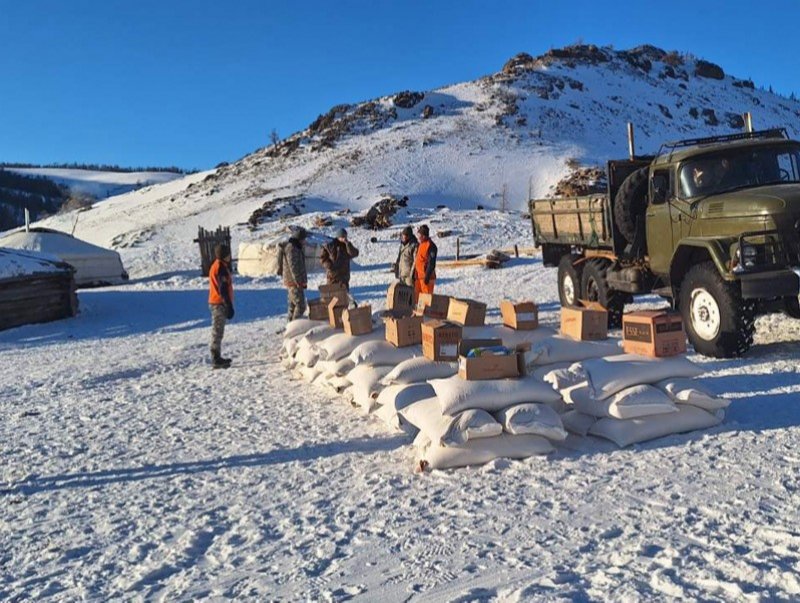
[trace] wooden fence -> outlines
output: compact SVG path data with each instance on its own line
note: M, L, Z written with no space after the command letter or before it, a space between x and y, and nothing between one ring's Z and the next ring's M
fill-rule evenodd
M214 249L217 244L227 245L230 250L231 242L230 227L223 227L219 226L216 231L208 231L201 227L198 230L198 237L193 242L199 243L201 258L201 272L203 277L208 276L209 270L215 259Z

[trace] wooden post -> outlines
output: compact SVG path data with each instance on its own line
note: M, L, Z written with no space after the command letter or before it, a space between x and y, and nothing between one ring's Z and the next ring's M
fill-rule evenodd
M456 260L458 261L460 258L460 237L457 237L456 242Z
M30 213L27 207L24 210L25 227L25 231L29 233L30 227Z
M518 258L519 258L519 251L518 244L516 244L514 245L514 249L515 257Z
M632 122L628 122L627 125L628 140L629 152L629 156L630 160L634 160L635 156L634 133L633 126Z

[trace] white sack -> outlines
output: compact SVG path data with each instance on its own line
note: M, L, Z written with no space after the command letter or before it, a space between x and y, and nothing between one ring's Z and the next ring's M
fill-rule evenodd
M584 437L587 436L591 428L598 420L596 417L582 413L576 410L569 410L560 416L563 425L567 431Z
M283 336L285 338L290 338L302 335L309 331L311 329L317 326L324 325L323 321L307 319L305 318L300 318L289 322L286 326Z
M588 381L587 375L583 372L579 363L577 364L574 363L568 367L563 367L555 368L546 372L543 377L543 381L551 385L554 389L562 392L569 388ZM538 371L533 374L537 375Z
M309 367L315 366L319 357L319 351L311 344L304 346L301 343L294 357L295 361L301 365Z
M352 384L352 388L353 402L366 412L371 412L375 406L377 397L383 387L380 383L381 378L387 374L391 367L374 367L362 364L357 366L350 371L346 377Z
M318 343L323 340L336 333L338 331L326 323L313 327L302 336L311 343Z
M515 435L530 434L543 436L551 440L564 440L567 435L559 415L549 406L542 404L527 403L512 406L495 413L495 417L502 426L505 432Z
M388 385L397 383L402 384L418 383L433 379L449 377L455 375L458 371L458 367L457 363L442 362L435 362L420 356L401 361L384 379L384 384Z
M484 464L498 458L512 458L517 459L552 453L553 447L547 439L536 435L513 435L505 433L495 437L471 440L460 446L438 446L433 443L423 448L418 448L417 457L418 465L432 469L440 469Z
M343 376L350 372L354 366L353 362L347 357L335 361L331 360L318 360L317 364L323 372L328 378Z
M360 336L351 336L340 331L318 343L320 359L325 360L339 360L347 356L359 345L365 342L383 338L383 334L373 331L371 333Z
M618 344L618 340L596 341L577 341L561 335L556 335L536 343L525 355L525 366L545 365L568 362L572 363L592 358L597 358L622 354L623 350Z
M281 362L281 366L285 369L290 371L296 367L297 363L293 358L284 358Z
M686 404L678 406L678 411L667 415L658 415L625 420L621 420L609 418L601 419L592 426L589 433L615 442L618 446L623 447L669 435L710 428L719 424L724 416L724 411L717 411L719 415L713 414L700 408Z
M335 376L328 379L328 385L333 391L337 393L341 393L353 384L346 377L342 376Z
M389 426L395 429L401 429L409 433L417 429L413 426L408 430L409 423L397 412L418 401L435 396L433 388L427 383L417 383L413 384L392 384L385 387L379 394L377 399L378 409L375 414ZM381 382L386 383L386 377Z
M461 412L454 416L442 415L441 406L435 397L430 397L416 402L400 411L401 416L409 423L414 426L426 435L432 443L445 446L452 445L460 445L472 439L484 438L496 436L502 433L502 427L488 412L481 410L469 410Z
M697 381L693 379L683 378L677 378L675 379L667 379L656 383L656 387L665 392L675 403L688 404L702 408L711 411L727 408L731 400L715 396Z
M368 341L360 344L350 353L349 357L354 365L365 364L376 366L389 366L393 367L402 362L416 356L421 356L422 352L420 346L413 346L398 348L383 339L378 341Z
M284 339L282 348L286 356L290 358L293 357L297 349L299 343L300 337L295 337L291 338Z
M527 402L554 403L560 400L561 396L550 387L531 376L512 379L477 381L468 381L456 376L445 379L435 379L430 381L441 404L443 414L453 415L461 411L472 408L479 408L491 412L499 410L515 404Z
M675 356L667 358L654 358L632 354L622 355L592 359L581 362L580 366L574 365L570 370L583 372L588 378L597 399L604 399L630 386L640 384L653 384L668 378L683 377L696 377L704 372L702 368L682 356Z
M620 419L629 419L647 416L672 413L677 412L678 408L664 392L652 385L637 385L626 388L603 400L596 399L588 383L584 383L562 390L563 399L578 411L599 418L610 417Z
M549 373L558 370L567 370L574 362L565 362L563 363L553 363L555 364L536 366L532 365L528 367L528 374L529 374L542 381L547 382L546 377Z
M297 370L300 375L302 379L311 384L319 375L321 371L318 368L299 365Z

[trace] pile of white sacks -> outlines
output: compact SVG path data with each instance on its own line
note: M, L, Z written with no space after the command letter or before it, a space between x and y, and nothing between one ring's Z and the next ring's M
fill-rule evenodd
M444 468L486 463L498 457L523 458L552 452L553 444L567 439L568 431L581 436L594 435L614 441L621 447L671 434L707 428L719 424L728 401L711 395L694 378L703 371L683 356L660 360L623 354L618 341L579 342L557 335L547 327L521 332L499 325L464 328L464 338L501 338L507 347L528 341L532 349L526 354L527 376L515 379L468 381L457 376L457 363L434 362L422 357L421 345L397 348L384 340L384 328L376 320L376 327L371 334L352 337L321 322L302 318L289 323L284 334L284 367L313 385L340 395L367 414L372 412L392 428L414 435L417 467Z

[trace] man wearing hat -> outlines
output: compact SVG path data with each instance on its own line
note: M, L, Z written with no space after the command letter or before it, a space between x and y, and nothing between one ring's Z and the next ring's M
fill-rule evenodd
M320 256L320 262L326 269L328 284L343 284L349 291L350 273L350 265L351 259L357 257L359 253L358 249L348 240L346 230L342 228L337 231L335 239L329 243L323 246Z
M420 293L433 293L436 275L435 270L436 260L438 251L436 246L430 238L428 225L421 225L417 231L419 242L416 253L414 264L414 285L415 291L414 296L415 304Z
M306 309L306 303L304 291L307 287L307 274L304 247L307 236L307 231L301 227L292 228L290 239L279 247L278 262L278 275L283 277L283 284L287 288L288 308L288 320L292 321L303 316Z
M226 322L234 317L232 277L231 272L231 251L227 245L217 244L214 250L216 258L209 271L209 307L211 312L212 326L210 350L212 358L212 368L228 368L231 364L231 360L221 356L221 345Z
M418 240L414 235L411 226L406 226L401 232L400 238L401 242L396 262L393 267L396 278L404 284L413 287L414 285L414 266L416 253L418 244Z

